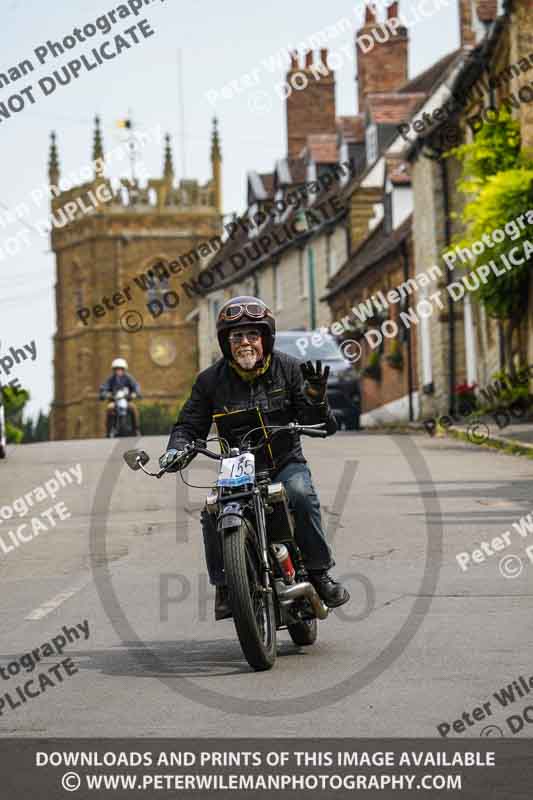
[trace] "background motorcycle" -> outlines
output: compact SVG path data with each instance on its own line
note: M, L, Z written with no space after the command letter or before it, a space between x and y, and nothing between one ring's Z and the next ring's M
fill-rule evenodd
M112 416L110 427L106 434L108 438L134 436L135 430L133 416L128 401L130 393L128 388L121 388L113 393L111 398L114 405L111 416ZM110 395L109 393L101 395L101 399L109 399Z
M220 455L207 449L206 442L197 441L185 448L180 460L153 474L143 467L150 459L143 450L128 450L123 457L132 470L142 469L147 475L159 478L169 469L178 467L180 474L196 454L202 454L220 462L219 476L206 499L207 510L215 518L217 534L222 537L224 566L235 628L244 654L249 664L256 670L270 669L276 660L276 630L287 629L293 641L299 645L311 645L317 640L318 619L326 619L329 611L308 579L300 551L294 537L294 523L283 484L271 482L268 471L256 473L254 452L283 430L294 434L325 438L327 434L322 425L302 426L293 422L288 425L251 430L241 440L239 448L229 448L226 441L224 454ZM263 440L253 447L248 442L249 436L257 431L264 431Z

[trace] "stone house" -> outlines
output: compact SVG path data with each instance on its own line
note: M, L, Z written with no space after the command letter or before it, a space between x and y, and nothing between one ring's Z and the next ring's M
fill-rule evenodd
M461 52L459 60L417 113L418 120L432 120L415 131L413 124L406 138L411 140L403 152L411 164L414 198L414 250L416 273L427 270L429 264L440 264L444 277L431 288L444 291L455 276L447 268L441 254L447 249L454 236L461 231L461 215L466 198L456 190L461 168L455 157L442 158L442 154L452 145L471 140L472 129L468 122L482 107L496 107L512 88L518 92L526 79L509 68L533 51L533 18L527 1L508 2L460 0ZM448 308L430 316L419 351L418 363L422 416L430 416L455 410L455 387L461 383L487 385L495 372L503 368L505 325L488 316L483 306L473 301L466 291L463 298L456 301L448 295ZM532 356L531 300L529 321L525 319L512 344L514 354L525 359ZM515 113L520 120L524 147L533 146L532 106L522 103ZM492 87L489 78L507 73L510 79Z
M402 48L395 53L400 62L389 80L387 91L373 91L361 98L367 148L366 168L346 189L349 211L347 228L349 253L346 262L330 281L324 298L331 306L334 322L330 330L346 339L355 339L356 345L347 345L347 353L356 358L362 374L362 423L367 426L380 422L415 419L419 412L417 355L420 330L426 327L426 318L414 319L409 304L425 300L424 286L412 288L414 275L413 198L410 169L403 156L404 142L398 128L420 108L457 61L458 53L451 53L411 80L407 80L408 36L404 28L401 38ZM367 10L365 30L370 31L380 22L371 10ZM386 298L391 291L395 300L389 304ZM379 337L382 329L393 335ZM372 314L365 311L370 302ZM416 290L416 298L408 296Z

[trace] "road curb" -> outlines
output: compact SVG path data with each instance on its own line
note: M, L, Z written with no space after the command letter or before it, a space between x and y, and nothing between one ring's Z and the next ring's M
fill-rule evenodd
M533 444L528 443L506 438L502 436L490 435L482 442L474 442L469 437L466 429L455 426L450 426L445 432L455 438L477 447L484 447L502 452L508 455L513 455L524 456L533 459Z

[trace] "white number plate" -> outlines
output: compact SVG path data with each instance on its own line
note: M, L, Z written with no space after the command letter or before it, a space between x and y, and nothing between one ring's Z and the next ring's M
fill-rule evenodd
M250 453L246 453L239 456L222 459L217 485L221 487L228 487L239 486L254 482L255 476L255 456Z

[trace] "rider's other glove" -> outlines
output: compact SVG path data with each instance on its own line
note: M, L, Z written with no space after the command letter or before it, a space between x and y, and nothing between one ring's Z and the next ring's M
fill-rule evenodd
M311 361L301 364L300 367L304 381L304 392L309 400L313 403L322 403L326 397L327 383L330 369L327 365L322 372L322 364L320 360L317 360L315 369Z
M166 469L174 462L179 463L180 458L183 454L183 450L178 450L174 448L171 448L164 453L159 459L159 464L161 469ZM175 470L168 470L171 471L177 471Z

